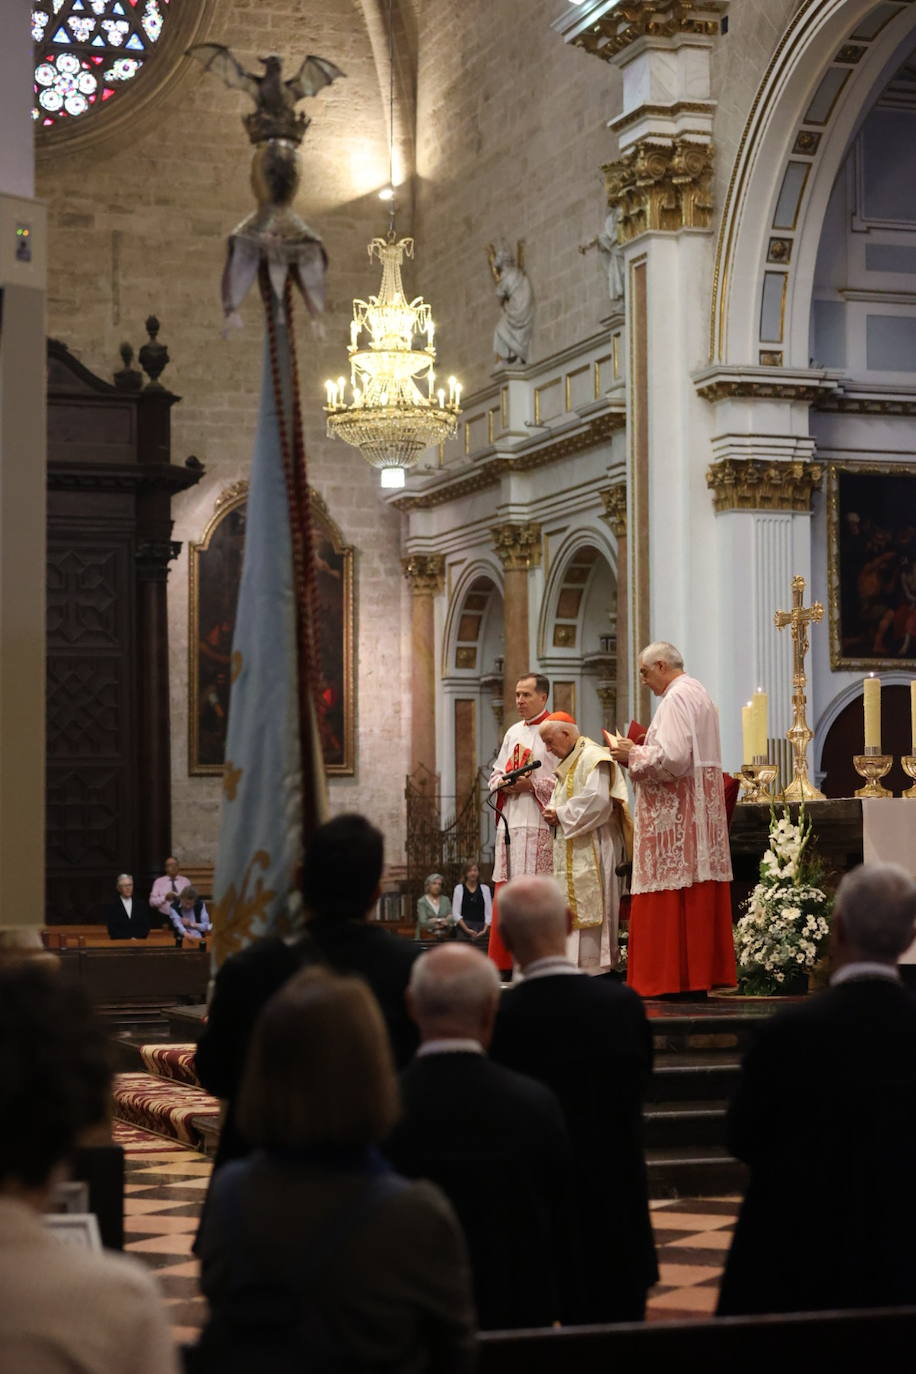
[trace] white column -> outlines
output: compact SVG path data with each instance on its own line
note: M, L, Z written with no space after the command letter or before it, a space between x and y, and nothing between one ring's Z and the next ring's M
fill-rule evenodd
M34 200L31 43L26 6L15 6L0 49L0 299L2 303L2 346L0 350L0 893L0 936L15 943L35 943L44 918L45 736L46 347L45 296L46 268L46 210Z

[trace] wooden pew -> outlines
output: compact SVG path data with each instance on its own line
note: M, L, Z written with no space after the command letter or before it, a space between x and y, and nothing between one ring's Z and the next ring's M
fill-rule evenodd
M916 1343L916 1307L723 1318L708 1320L669 1321L517 1332L487 1332L480 1335L477 1374L638 1374L665 1368L722 1370L747 1368L808 1369L871 1367L880 1362L880 1349L904 1351Z

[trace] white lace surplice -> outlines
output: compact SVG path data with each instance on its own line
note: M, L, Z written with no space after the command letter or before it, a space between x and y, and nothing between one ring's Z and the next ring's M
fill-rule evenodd
M505 828L501 819L497 824L493 882L504 882L511 876L553 873L553 834L541 815L542 807L548 805L553 789L554 758L548 753L539 733L540 725L532 727L521 720L507 730L492 772L489 785L491 790L510 765L509 761L518 745L520 757L527 750L531 750L531 758L541 761L541 768L528 776L535 791L505 796L502 813L509 827L510 839L510 868L507 872Z
M635 746L629 754L629 769L635 792L635 831L632 894L679 889L704 881L730 881L732 876L721 764L718 713L705 688L690 676L682 675L674 679L664 693L642 746Z

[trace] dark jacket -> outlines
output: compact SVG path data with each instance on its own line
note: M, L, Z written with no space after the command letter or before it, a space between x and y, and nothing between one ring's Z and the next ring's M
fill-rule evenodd
M157 924L156 915L151 910L146 902L134 896L132 900L131 916L128 918L119 895L103 907L103 918L107 926L109 938L113 940L147 939L150 928Z
M416 1057L401 1076L403 1115L385 1150L400 1173L437 1182L456 1210L467 1240L480 1328L491 1329L546 1326L569 1315L569 1296L580 1272L570 1213L571 1150L558 1103L544 1086L471 1052L448 1052Z
M764 1026L747 1054L729 1118L730 1150L750 1166L750 1180L729 1254L719 1300L720 1315L916 1304L916 1192L913 1185L913 1162L916 1145L916 999L899 984L880 977L844 982L778 1014Z
M260 1152L225 1167L215 1179L201 1237L201 1287L210 1304L210 1319L200 1350L212 1352L206 1370L307 1369L320 1353L320 1343L347 1371L397 1371L401 1374L466 1374L474 1365L474 1318L466 1251L455 1215L438 1190L425 1183L406 1183L388 1174L392 1188L373 1196L377 1181L356 1160L279 1157ZM288 1362L281 1357L291 1348L300 1359ZM288 1313L303 1313L299 1323L289 1322Z
M554 1091L563 1110L573 1149L583 1263L575 1320L582 1323L638 1319L644 1306L646 1290L657 1280L657 1267L649 1211L643 1144L642 1105L652 1066L652 1039L641 1000L630 988L609 979L577 974L560 974L524 981L502 995L491 1052L493 1059L540 1080Z
M417 1044L417 1032L407 1015L404 997L417 947L368 922L327 918L311 921L306 936L291 946L276 938L260 939L227 960L218 972L206 1027L196 1050L196 1072L205 1090L227 1101L227 1111L214 1166L249 1153L235 1122L235 1110L246 1054L258 1015L270 997L298 971L309 964L323 964L339 972L362 976L375 994L388 1027L396 1063L400 1067L408 1062Z

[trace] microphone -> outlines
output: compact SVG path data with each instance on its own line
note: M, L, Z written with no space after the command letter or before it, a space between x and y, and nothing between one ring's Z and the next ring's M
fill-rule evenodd
M513 783L519 778L541 767L541 761L535 759L520 767L506 773L500 786L504 786Z

